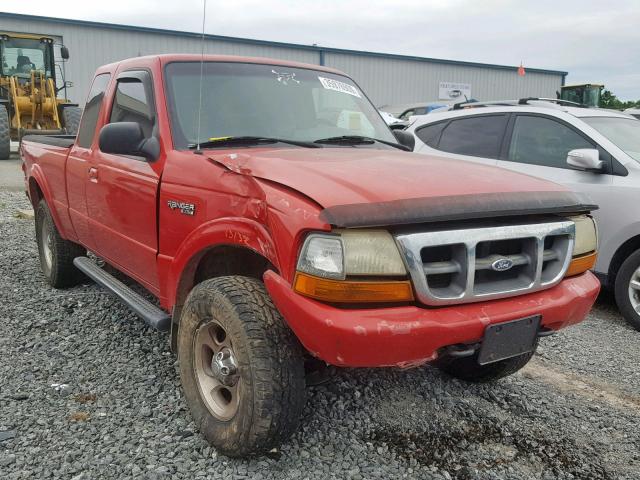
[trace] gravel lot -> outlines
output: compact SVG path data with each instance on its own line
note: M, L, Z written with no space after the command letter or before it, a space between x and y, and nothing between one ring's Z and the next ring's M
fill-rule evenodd
M602 298L585 323L542 341L540 352L524 371L493 385L470 385L448 378L430 367L404 371L380 370L344 370L328 385L308 389L308 401L302 427L290 441L268 456L247 461L234 460L218 455L197 433L182 398L175 359L169 350L167 335L152 331L117 302L91 284L60 292L47 287L39 273L32 221L14 218L15 209L28 206L23 193L0 190L0 479L197 478L277 478L366 479L371 478L498 479L559 478L636 479L640 477L640 336L623 322L609 298Z

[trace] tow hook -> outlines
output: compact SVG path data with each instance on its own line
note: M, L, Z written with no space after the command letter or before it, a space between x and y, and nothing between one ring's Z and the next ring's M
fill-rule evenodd
M543 328L538 331L537 335L540 339L540 337L545 337L553 335L558 332L555 331L555 330Z
M446 346L440 350L438 357L441 358L447 357L452 358L460 358L473 356L480 348L483 342L477 342L479 343L467 344L458 344ZM541 328L537 334L537 338L547 337L557 333L555 330L547 328Z
M438 356L443 357L459 358L468 357L474 355L480 347L482 343L476 343L474 344L461 344L451 345L443 348Z

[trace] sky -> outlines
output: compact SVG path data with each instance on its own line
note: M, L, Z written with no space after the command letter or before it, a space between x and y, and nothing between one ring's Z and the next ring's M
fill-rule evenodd
M567 83L602 83L622 100L640 100L640 0L584 0L580 1L568 0L334 0L208 0L205 33L304 44L316 44L330 47L509 65L568 71ZM202 27L203 0L158 1L146 0L110 0L106 2L67 0L2 0L0 11L199 32Z

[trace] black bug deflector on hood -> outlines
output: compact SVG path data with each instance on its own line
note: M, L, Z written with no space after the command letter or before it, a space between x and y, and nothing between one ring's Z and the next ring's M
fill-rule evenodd
M572 192L545 191L541 192L525 192L491 193L406 199L384 202L337 205L322 210L319 218L332 225L342 228L388 226L500 217L550 214L570 214L587 213L598 208L584 195Z

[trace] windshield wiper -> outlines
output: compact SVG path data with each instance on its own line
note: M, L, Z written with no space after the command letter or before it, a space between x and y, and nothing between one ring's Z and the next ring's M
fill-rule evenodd
M301 147L312 148L318 148L321 146L314 143L301 141L268 137L252 136L232 136L228 137L211 138L199 144L201 148L221 147L231 145L255 145L266 144L283 143ZM190 144L188 148L191 149L197 149L198 145L194 144Z
M380 143L406 151L410 151L409 147L396 143L365 136L351 135L331 137L315 140L314 143L319 144L351 145L360 145Z

